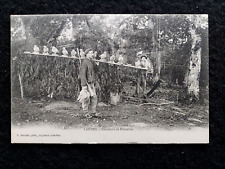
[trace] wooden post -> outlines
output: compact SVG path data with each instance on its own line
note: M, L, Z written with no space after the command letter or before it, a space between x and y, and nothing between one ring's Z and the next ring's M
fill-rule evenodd
M22 83L22 79L20 75L20 73L18 73L20 86L21 94L21 98L24 99L23 87Z
M141 82L140 71L137 70L136 73L137 80L136 89L136 93L139 98L140 92L140 84Z
M147 81L146 83L147 79L147 75L145 71L143 69L142 72L142 76L143 80L142 78L143 82L143 88L144 96L146 93L146 85Z

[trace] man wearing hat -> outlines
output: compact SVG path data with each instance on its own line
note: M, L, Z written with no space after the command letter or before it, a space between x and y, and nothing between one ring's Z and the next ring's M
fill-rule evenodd
M137 53L137 61L135 63L136 66L146 68L147 70L148 71L142 70L138 70L137 73L137 80L136 93L139 97L140 93L140 87L142 83L143 85L143 91L145 95L146 89L146 83L147 77L147 73L151 73L152 75L153 71L153 67L149 59L146 54L145 55L142 51Z
M98 89L100 88L98 83L96 80L95 74L97 69L97 67L96 63L92 60L94 55L93 51L91 49L87 49L86 51L85 49L84 55L85 57L81 65L81 67L79 75L81 82L82 89L78 98L78 100L82 103L82 107L84 112L88 118L93 116L92 115L92 114L97 115L96 113L97 101L96 88ZM91 112L89 112L89 107L91 110Z

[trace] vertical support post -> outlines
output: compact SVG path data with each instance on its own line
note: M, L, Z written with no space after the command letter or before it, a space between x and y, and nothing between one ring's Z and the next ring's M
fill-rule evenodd
M22 79L20 73L18 73L20 86L21 94L21 98L24 99L23 87L22 83Z

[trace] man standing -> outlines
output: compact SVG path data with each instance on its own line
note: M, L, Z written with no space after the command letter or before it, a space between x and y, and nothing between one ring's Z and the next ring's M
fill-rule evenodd
M98 82L96 81L95 72L97 68L97 67L96 63L92 61L94 54L92 50L91 49L87 49L84 53L85 58L84 59L81 65L80 73L79 75L81 82L82 89L78 98L78 100L82 103L82 107L84 112L86 115L86 117L90 118L93 116L90 114L94 114L95 116L99 115L96 113L97 101L96 88L98 89L100 88ZM91 109L91 113L89 112L89 108Z
M139 67L146 68L146 70L137 70L137 79L136 94L137 94L139 98L140 96L140 87L142 83L143 85L143 92L145 96L146 92L146 86L147 74L153 74L153 66L151 62L147 56L148 55L143 54L142 52L138 52L137 55L137 61L135 63L136 66Z

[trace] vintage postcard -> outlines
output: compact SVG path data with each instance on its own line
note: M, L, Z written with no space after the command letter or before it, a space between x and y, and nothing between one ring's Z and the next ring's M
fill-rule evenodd
M11 15L11 143L61 143L65 144L78 143L161 143L165 144L174 143L209 143L209 76L208 15L193 14L189 15L179 14L168 15L164 14L109 14L95 14L89 15L85 14L61 15Z

